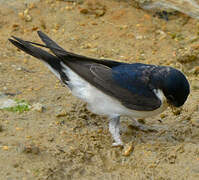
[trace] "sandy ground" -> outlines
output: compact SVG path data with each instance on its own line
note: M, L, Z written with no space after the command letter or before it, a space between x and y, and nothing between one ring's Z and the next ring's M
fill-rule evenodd
M25 100L31 105L39 102L44 108L42 112L32 110L21 113L11 112L4 110L0 110L0 180L68 180L72 179L125 180L143 180L147 179L156 180L193 180L199 179L199 61L198 53L199 47L199 21L179 13L169 16L169 21L154 16L155 12L148 12L136 8L131 1L106 0L102 1L92 0L71 2L47 0L35 1L12 0L8 1L1 1L0 10L0 93L12 93L8 98ZM122 125L122 139L127 144L124 149L111 147L112 139L108 131L108 120L104 117L98 116L87 111L85 104L72 96L68 90L59 83L54 75L39 61L19 51L8 42L8 38L13 35L29 40L40 42L36 30L42 30L55 40L67 50L92 57L113 59L125 62L138 62L162 65L169 65L182 70L187 76L191 85L191 94L181 110L173 112L170 108L158 116L142 120L148 126L153 127L157 131L147 132L132 128L130 119L123 118ZM126 157L125 152L131 144L133 151Z

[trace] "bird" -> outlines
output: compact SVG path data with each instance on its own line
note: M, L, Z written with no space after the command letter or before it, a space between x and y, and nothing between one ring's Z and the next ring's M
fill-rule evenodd
M41 31L37 31L38 35L44 44L26 41L14 36L8 39L14 46L28 54L42 61L55 75L72 93L75 96L87 103L87 109L96 114L107 116L109 120L109 130L113 139L113 146L124 146L120 136L120 117L124 116L136 118L144 118L157 115L163 112L168 106L179 107L183 105L187 99L190 93L190 88L188 80L182 72L172 67L138 63L127 63L106 59L97 59L73 53L65 50ZM50 52L43 49L50 49Z

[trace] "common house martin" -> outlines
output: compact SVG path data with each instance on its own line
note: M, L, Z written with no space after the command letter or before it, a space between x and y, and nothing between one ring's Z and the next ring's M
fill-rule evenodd
M126 116L136 118L142 118L156 115L162 112L170 105L176 107L182 106L185 102L190 92L189 83L184 74L178 70L168 66L161 66L137 63L130 64L111 60L105 60L91 58L76 54L66 51L57 44L41 31L37 31L39 36L45 45L23 40L13 36L9 41L19 49L43 61L48 67L58 78L63 83L70 89L73 95L88 103L88 109L94 113L101 115L105 115L109 117L109 130L114 140L113 146L124 145L120 137L120 116ZM52 54L38 47L38 46L50 49Z

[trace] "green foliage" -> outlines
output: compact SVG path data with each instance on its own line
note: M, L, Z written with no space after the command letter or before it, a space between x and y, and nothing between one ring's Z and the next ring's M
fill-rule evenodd
M28 103L24 100L15 99L15 102L18 104L16 106L5 108L3 109L11 112L15 112L22 113L26 111L29 111L30 109L30 107Z

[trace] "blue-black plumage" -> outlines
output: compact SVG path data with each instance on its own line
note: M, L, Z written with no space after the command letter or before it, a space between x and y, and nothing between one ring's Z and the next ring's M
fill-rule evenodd
M190 92L189 83L183 73L176 69L166 66L160 66L137 63L130 64L118 62L111 60L103 60L95 59L79 55L66 51L57 44L46 35L39 30L38 35L45 44L44 45L23 40L14 36L13 39L9 39L10 42L23 51L43 61L49 68L71 91L76 96L88 103L88 108L93 112L97 114L107 115L110 119L109 125L109 129L113 137L115 142L113 145L121 145L123 144L120 138L119 130L120 124L120 116L128 116L136 118L141 117L147 117L156 115L164 111L169 104L176 107L182 106L185 102ZM40 46L50 49L53 54L51 54L44 50L35 46Z

